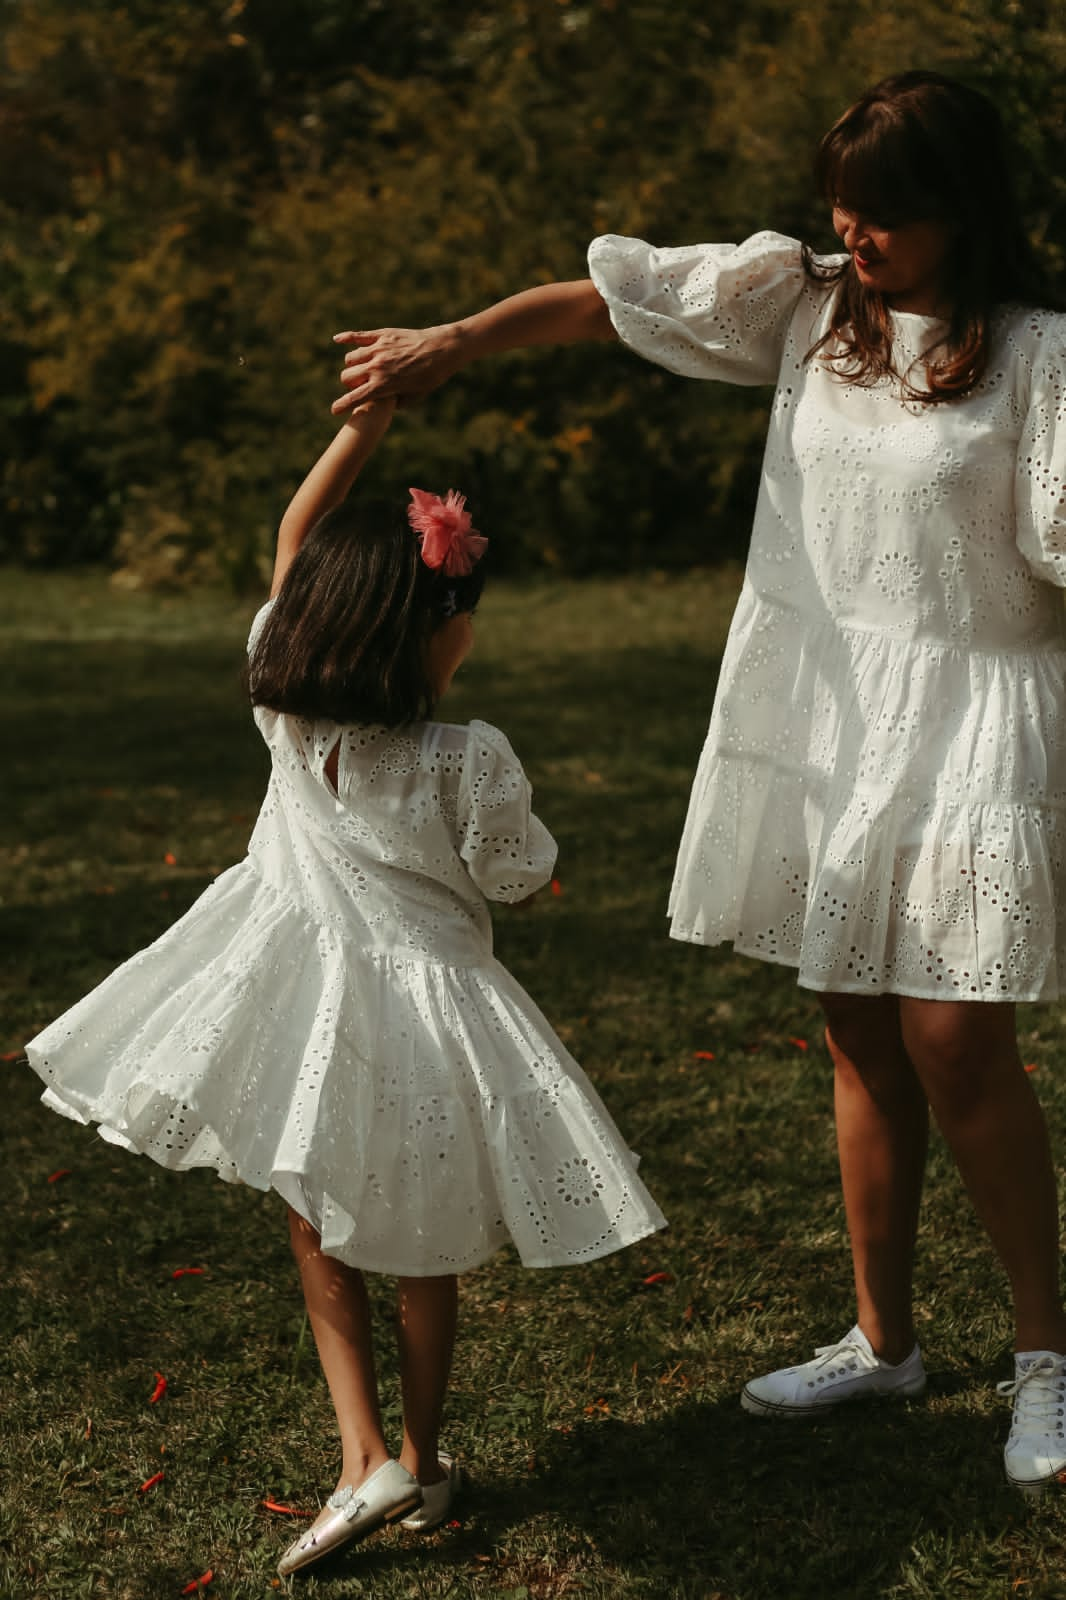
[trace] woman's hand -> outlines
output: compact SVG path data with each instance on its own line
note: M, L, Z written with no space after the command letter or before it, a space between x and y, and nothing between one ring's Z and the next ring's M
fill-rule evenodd
M349 346L340 380L346 392L335 400L331 409L336 415L366 402L394 398L420 398L447 380L462 364L459 335L454 325L446 324L439 327L423 329L386 328L363 332L351 331L335 334L335 344Z
M347 392L332 403L335 415L363 402L389 396L416 400L430 392L462 367L484 356L534 345L612 339L616 337L606 305L589 279L541 285L515 294L463 320L424 329L391 328L335 334L335 343L350 346L340 380Z

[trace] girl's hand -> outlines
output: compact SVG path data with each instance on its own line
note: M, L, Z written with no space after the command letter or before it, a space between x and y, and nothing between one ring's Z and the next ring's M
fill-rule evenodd
M459 336L455 325L447 324L439 327L424 329L387 328L363 332L351 331L335 334L334 343L349 346L339 380L347 392L336 399L331 408L335 415L365 403L398 398L420 398L447 380L462 365Z
M352 407L344 419L344 425L357 433L365 446L364 459L377 445L387 430L395 414L397 403L396 396L386 396L382 398L365 401Z

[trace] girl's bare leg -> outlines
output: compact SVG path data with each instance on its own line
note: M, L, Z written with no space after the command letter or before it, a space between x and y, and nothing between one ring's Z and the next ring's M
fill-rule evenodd
M974 1204L1010 1280L1015 1304L1017 1349L1066 1352L1066 1321L1059 1288L1060 1241L1057 1190L1044 1115L1022 1064L1017 1047L1014 1006L1007 1004L899 999L902 1038Z
M321 1252L319 1234L296 1212L289 1207L290 1238L299 1269L310 1323L337 1417L342 1445L342 1464L338 1486L358 1486L390 1457L383 1434L374 1362L369 1304L362 1273Z
M424 1486L444 1479L438 1456L440 1424L453 1353L457 1316L457 1278L450 1276L399 1279L397 1299L398 1335L404 1418L404 1438L399 1460Z
M826 1040L833 1063L837 1138L844 1201L852 1253L859 1325L878 1357L894 1365L906 1359L915 1343L912 1309L912 1269L928 1138L928 1108L924 1092L904 1048L895 996L820 995L827 1020Z

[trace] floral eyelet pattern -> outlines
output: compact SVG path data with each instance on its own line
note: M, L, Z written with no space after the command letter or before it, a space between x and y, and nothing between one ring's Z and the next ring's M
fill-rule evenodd
M815 989L983 999L1054 999L1066 986L1066 879L1066 628L1061 590L1066 583L1066 315L1016 306L1001 307L992 322L987 373L969 395L931 406L905 398L896 376L861 385L840 380L823 356L807 359L827 325L833 290L805 272L798 242L763 232L737 245L657 246L609 235L592 242L589 268L621 338L640 355L684 376L775 387L745 582L719 675L717 698L693 790L671 895L671 933L707 945L730 940L739 951L797 968L801 983ZM895 369L920 383L926 354L944 330L933 318L893 314Z

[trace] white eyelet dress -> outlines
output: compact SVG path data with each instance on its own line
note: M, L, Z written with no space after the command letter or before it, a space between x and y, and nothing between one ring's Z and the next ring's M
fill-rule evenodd
M530 810L531 788L505 736L487 724L421 723L405 729L312 723L257 708L254 716L272 754L272 778L245 860L222 874L179 922L31 1041L28 1060L48 1085L44 1102L168 1168L213 1167L224 1178L278 1191L321 1233L324 1250L358 1268L405 1275L440 1275L474 1267L510 1238L527 1266L562 1266L590 1260L639 1240L665 1224L600 1098L535 1005L493 955L488 902L521 900L551 878L555 841ZM334 746L339 746L335 792L323 768ZM269 607L253 622L252 645Z
M695 780L670 902L672 936L701 944L731 941L739 952L796 967L800 984L815 990L973 1000L1050 1000L1062 994L1066 937L1066 636L1061 589L1066 579L1066 316L1008 306L994 318L989 368L978 388L960 400L928 406L907 401L894 379L864 387L842 382L807 352L827 326L832 290L805 275L797 242L764 232L741 244L657 249L640 240L605 235L590 246L590 269L620 337L642 356L685 376L776 387L746 577L724 656L710 728ZM897 365L905 371L944 330L934 318L894 315Z

